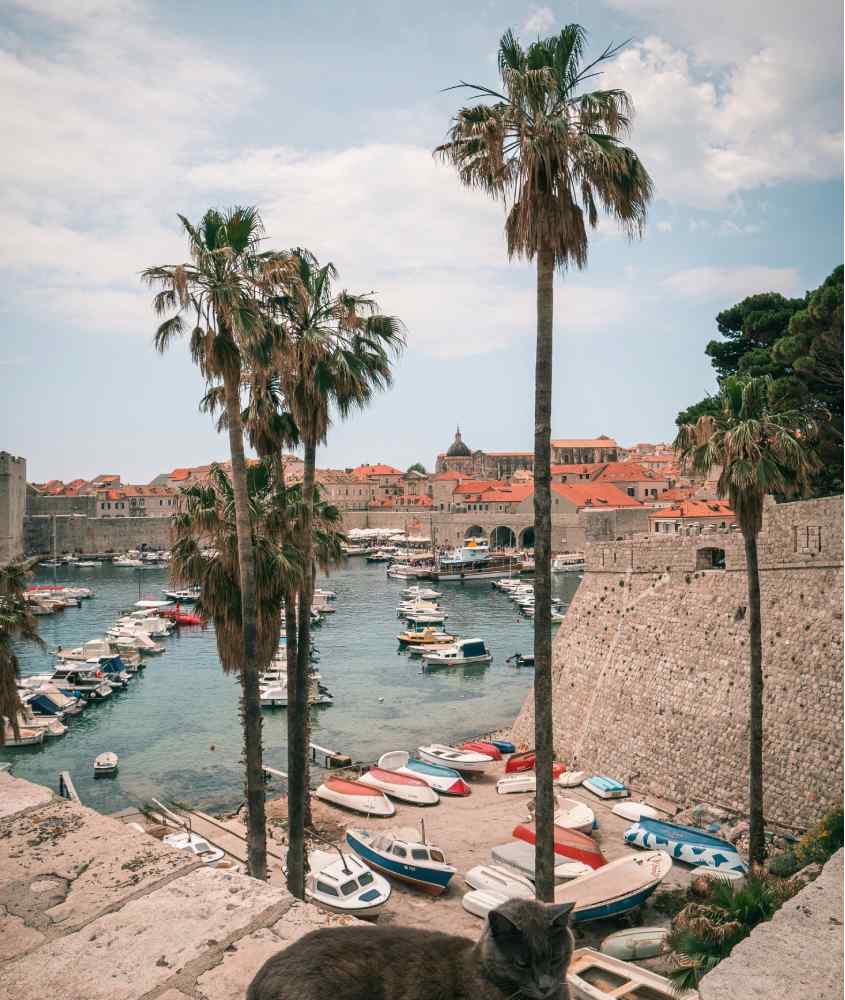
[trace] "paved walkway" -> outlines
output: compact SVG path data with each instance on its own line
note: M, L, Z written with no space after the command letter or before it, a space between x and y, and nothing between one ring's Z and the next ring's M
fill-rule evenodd
M312 929L351 918L333 918L311 905L294 900L283 888L263 885L243 875L209 869L130 826L53 795L50 790L0 772L0 1000L32 1000L37 997L72 1000L243 1000L247 985L263 961Z

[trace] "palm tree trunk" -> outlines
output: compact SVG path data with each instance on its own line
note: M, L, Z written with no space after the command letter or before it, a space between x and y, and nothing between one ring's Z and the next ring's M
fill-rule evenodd
M303 815L303 824L306 829L312 826L312 821L310 794L310 636L310 617L311 599L302 588L298 596L299 604L299 623L306 619L308 631L305 657L301 654L303 638L301 627L298 635L297 666L297 695L301 718L300 737L303 748L303 772L304 792L302 801ZM303 658L305 662L304 673L301 665Z
M749 716L750 726L749 759L749 796L750 830L749 856L752 863L763 864L765 857L765 840L763 794L763 691L764 685L762 661L761 618L757 535L750 531L744 536L746 557L749 609L750 662L749 688L750 692Z
M309 704L311 632L310 620L314 579L312 566L314 557L313 538L314 489L316 465L316 442L311 436L304 442L303 457L303 512L302 525L304 537L302 543L303 565L303 579L299 597L298 672L297 680L302 689L297 692L298 702L301 712L305 786L303 798L304 822L307 827L312 824L310 803L308 746L310 727L310 708Z
M305 857L304 815L303 811L304 799L303 786L305 782L304 746L301 719L297 717L298 667L297 651L298 647L297 624L297 593L293 591L285 596L286 631L287 639L286 655L288 707L287 711L288 779L287 795L288 799L288 827L287 888L295 898L304 899Z
M249 874L263 881L267 877L266 852L265 789L262 756L262 719L259 689L257 655L257 603L254 552L250 519L239 390L239 378L231 374L223 377L230 449L241 590L243 645L243 659L240 677L242 691L241 710L244 733L245 778L247 809L247 857Z
M536 763L536 896L541 901L552 902L554 898L554 843L553 839L554 807L552 766L553 762L553 730L551 664L551 532L550 461L553 336L553 295L554 251L542 249L537 256L537 319L535 387L534 497L535 571L534 653L535 657L534 712Z

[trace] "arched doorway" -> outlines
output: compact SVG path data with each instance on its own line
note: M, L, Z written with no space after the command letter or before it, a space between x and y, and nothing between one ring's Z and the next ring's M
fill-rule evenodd
M506 526L499 526L494 529L490 537L490 548L498 550L516 548L516 537L512 529Z
M472 525L464 532L464 539L468 540L472 538L484 540L486 536L484 529L477 525Z
M526 549L533 550L535 543L535 530L533 526L524 528L520 535L520 544L521 548Z

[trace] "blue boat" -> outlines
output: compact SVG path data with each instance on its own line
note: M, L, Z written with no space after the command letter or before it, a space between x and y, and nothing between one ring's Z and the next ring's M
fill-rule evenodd
M626 831L624 837L626 843L651 850L660 850L676 860L695 866L704 866L716 870L745 873L748 869L733 844L704 830L679 824L643 817Z
M440 794L462 796L469 795L471 790L458 771L446 766L431 764L410 756L407 751L391 751L382 755L378 761L378 768L409 774L421 778Z
M485 741L497 747L502 754L510 754L516 752L516 747L513 742L506 740L489 739Z
M620 798L624 798L629 796L629 791L623 783L609 777L601 775L595 775L585 779L581 784L594 794L603 799Z
M347 844L368 866L382 873L409 883L431 894L438 895L445 891L456 870L448 863L442 850L419 839L414 830L382 831L369 831L364 829L348 828L346 836Z

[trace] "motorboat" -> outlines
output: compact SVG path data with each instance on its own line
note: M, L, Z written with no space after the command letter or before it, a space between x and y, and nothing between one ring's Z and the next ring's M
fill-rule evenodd
M609 996L648 1000L698 1000L700 994L695 990L678 991L670 980L648 969L588 948L579 948L574 951L566 973L567 983L573 1000L607 1000Z
M444 892L456 870L447 861L442 849L427 842L423 833L419 834L413 829L369 831L363 829L349 828L346 835L347 842L353 851L371 868L413 885L433 895L438 895Z
M439 611L435 612L405 612L404 617L408 623L418 625L443 625L448 615L446 612Z
M558 886L555 890L555 903L572 902L574 906L572 921L576 923L619 915L640 906L652 894L671 868L672 862L669 856L659 851L653 851L642 854L631 854L611 862L596 870Z
M425 627L417 629L409 629L396 636L401 646L423 646L451 644L457 641L457 637L447 632L437 630L431 627Z
M43 744L45 737L45 732L43 728L20 728L17 736L15 735L13 727L9 721L3 718L2 722L4 726L4 741L3 748L14 748L38 745Z
M595 814L589 806L577 800L569 798L556 799L556 810L554 814L554 823L558 826L588 834L593 830L595 823Z
M142 559L126 555L124 556L118 556L112 560L112 565L121 567L138 568L143 568L145 564Z
M315 795L322 800L358 813L374 816L392 816L395 812L395 807L382 792L358 781L328 776L316 790Z
M27 700L27 704L35 714L57 717L61 719L80 714L86 704L84 700L80 698L70 697L64 694L53 684L46 682L42 682L34 687L22 687L22 691Z
M32 692L24 692L20 697L22 707L18 715L18 724L20 729L43 729L45 738L55 738L65 735L67 728L62 722L63 714L45 715L35 714L31 707Z
M350 915L364 919L375 919L390 897L391 889L389 882L354 855L338 850L336 851L310 851L308 855L309 870L305 882L305 896L312 902L335 913Z
M198 625L203 626L207 624L207 618L194 611L186 611L178 605L171 605L160 610L159 613L162 617L173 620L178 625L183 626Z
M515 871L534 882L536 867L536 854L534 846L523 841L513 841L491 848L491 858L493 863ZM593 872L592 868L584 863L561 858L555 854L553 875L556 885Z
M119 764L119 759L116 753L110 752L104 752L96 757L94 763L94 773L95 777L112 775L117 772Z
M554 839L554 853L560 856L586 864L594 869L602 868L607 862L598 845L591 837L574 829L563 827L556 823L553 827ZM536 842L536 829L535 822L519 823L512 832L512 836L534 846Z
M225 858L225 852L221 849L212 845L201 836L190 831L183 831L165 835L162 839L163 843L178 850L185 851L193 855L205 865L214 866Z
M94 657L86 661L86 666L93 671L98 671L113 690L125 690L132 676L133 675L123 669L124 664L119 656Z
M71 697L83 697L90 701L100 701L112 696L112 687L106 681L101 671L90 667L86 664L81 666L71 663L59 663L53 673L44 679L59 688L61 692Z
M375 766L360 776L357 780L363 784L369 785L380 790L392 798L400 801L422 806L427 805L436 805L439 801L439 797L434 789L420 777L411 774L388 770Z
M490 756L497 761L502 759L502 753L496 745L490 742L479 740L474 741L465 741L460 748L465 749L474 750Z
M413 585L406 588L401 592L403 596L410 599L423 601L436 600L442 596L442 593L433 589L417 585Z
M405 650L411 658L421 658L430 653L440 653L454 648L454 640L440 644L422 645L409 645L405 647Z
M535 898L535 888L531 880L503 866L492 864L477 866L471 869L463 876L465 881L474 890L498 892L508 898Z
M704 866L717 870L733 871L745 874L748 868L733 844L726 840L702 829L649 818L643 817L624 833L625 842L634 846L665 852L671 858L693 866Z
M512 656L507 658L505 662L509 664L513 664L516 667L534 667L535 663L534 654L530 654L524 655L519 652L515 652Z
M262 707L287 707L288 703L287 674L279 670L277 679L260 687L260 699ZM329 691L319 682L319 675L311 674L309 689L309 705L325 706L333 704L333 698Z
M576 573L582 573L586 567L585 557L583 553L573 552L559 554L553 558L551 566L551 572L555 574Z
M433 764L411 757L408 752L399 750L386 753L379 758L377 766L381 769L418 777L424 781L439 795L463 796L469 795L471 790L458 771L449 767Z
M156 643L143 631L134 627L114 627L107 632L107 636L115 642L119 649L121 646L136 650L142 655L158 655L165 651L164 647Z
M628 797L630 793L626 786L621 782L603 775L595 775L584 779L582 782L583 786L598 797L605 799L615 799Z
M439 603L432 601L408 600L401 603L396 607L397 617L405 617L409 612L432 613L439 612L441 609Z
M491 756L477 752L436 743L419 747L417 751L419 758L428 763L444 765L460 772L483 772L494 762Z
M450 648L439 652L431 652L423 654L423 666L428 667L444 666L448 667L479 664L490 664L492 656L482 639L468 639L460 641Z
M167 598L171 601L182 604L193 604L200 598L200 587L193 587L176 590L170 590L164 589L163 592Z
M322 599L328 601L332 601L336 600L337 596L336 592L321 588L315 588L313 592L313 597L317 599Z

